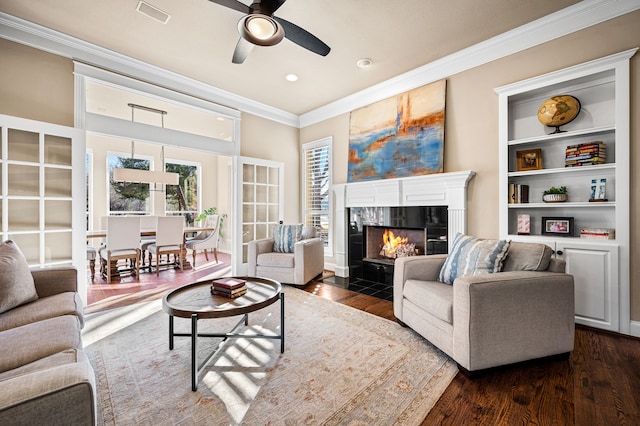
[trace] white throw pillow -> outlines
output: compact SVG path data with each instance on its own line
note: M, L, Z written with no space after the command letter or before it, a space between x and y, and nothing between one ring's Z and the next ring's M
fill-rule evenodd
M450 252L440 272L439 280L444 283L452 284L457 277L493 273L502 271L501 270L511 241L503 240L485 240L472 237L458 233L454 239Z

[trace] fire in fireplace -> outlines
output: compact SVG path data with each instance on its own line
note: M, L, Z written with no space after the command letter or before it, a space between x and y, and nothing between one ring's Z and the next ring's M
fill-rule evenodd
M366 226L366 238L367 244L365 258L372 259L394 259L399 257L403 257L417 255L425 253L426 237L426 232L425 228L418 229L390 227Z

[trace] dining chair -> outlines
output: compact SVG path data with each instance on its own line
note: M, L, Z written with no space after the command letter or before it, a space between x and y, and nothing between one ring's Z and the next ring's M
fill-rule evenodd
M184 248L184 217L180 216L161 216L157 218L156 241L147 248L150 253L155 253L156 271L156 275L159 276L159 270L161 265L160 260L160 256L164 254L168 255L173 254L175 258L179 260L180 269L183 270L183 257L182 253Z
M141 267L146 269L146 258L148 255L148 267L151 268L152 256L151 251L148 250L148 247L156 241L156 236L141 236L141 241L140 245L141 253ZM158 216L145 216L140 216L140 225L141 231L157 231L157 222Z
M139 279L140 255L140 221L139 217L113 216L107 218L107 224L106 245L99 250L101 261L101 273L103 277L106 275L107 282L111 283L113 272L119 272L117 264L118 260L130 260L129 268Z
M213 228L213 231L201 231L193 238L186 241L186 249L192 251L193 265L195 268L196 264L196 251L203 248L206 260L208 261L208 257L207 250L213 250L214 258L218 264L217 251L219 236L219 231L221 219L219 215L207 215L204 221L203 228Z

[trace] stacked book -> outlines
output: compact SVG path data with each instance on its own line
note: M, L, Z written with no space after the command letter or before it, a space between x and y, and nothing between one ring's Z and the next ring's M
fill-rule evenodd
M615 239L615 229L607 228L582 228L580 232L580 238L606 239L608 240Z
M577 166L602 164L606 162L606 144L600 141L593 142L567 146L565 156L565 167L573 167Z
M216 295L223 296L229 298L236 298L246 294L247 288L246 281L237 278L228 277L217 279L212 281L211 288L211 294Z
M509 186L509 204L517 203L515 204L525 203L529 203L529 186L525 185L510 183Z

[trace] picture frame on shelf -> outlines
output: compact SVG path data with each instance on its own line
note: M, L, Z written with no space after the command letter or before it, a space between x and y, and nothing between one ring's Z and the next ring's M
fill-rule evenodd
M530 215L528 214L518 214L517 219L517 234L520 235L530 235Z
M563 236L570 237L574 235L574 217L542 217L542 235L548 235Z
M538 170L542 169L542 149L530 149L528 150L524 150L516 151L516 171L523 171Z
M601 202L608 201L605 196L606 192L606 178L602 178L598 179L591 179L590 195L589 202Z

